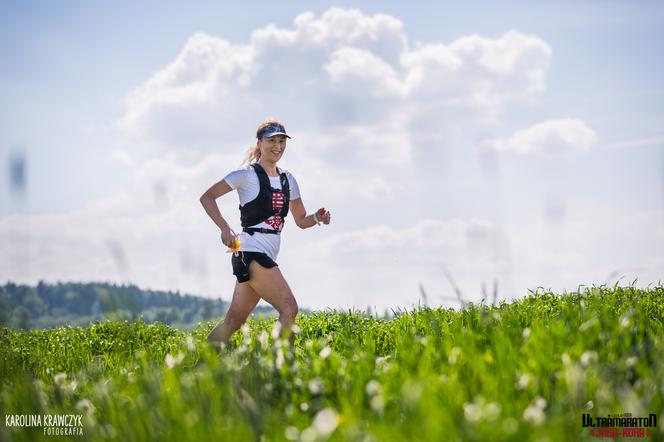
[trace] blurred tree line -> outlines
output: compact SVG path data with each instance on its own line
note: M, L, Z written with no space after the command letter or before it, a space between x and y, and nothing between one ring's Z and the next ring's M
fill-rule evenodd
M116 320L127 320L132 321L141 317L147 323L159 321L181 329L191 329L196 327L200 321L216 320L224 316L229 304L221 300L164 291L143 290L133 285L118 285L106 283L64 283L50 284L40 281L36 287L16 284L10 281L0 288L0 326L25 329L34 328L51 328L68 324L74 326L87 326L91 321ZM253 314L266 316L275 315L275 311L270 307L258 306Z

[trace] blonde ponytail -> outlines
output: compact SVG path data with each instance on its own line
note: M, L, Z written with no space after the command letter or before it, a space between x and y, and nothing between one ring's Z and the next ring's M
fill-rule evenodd
M258 143L255 143L254 145L249 148L242 164L251 164L251 163L259 160L260 158L261 153L260 152L260 148L258 147Z

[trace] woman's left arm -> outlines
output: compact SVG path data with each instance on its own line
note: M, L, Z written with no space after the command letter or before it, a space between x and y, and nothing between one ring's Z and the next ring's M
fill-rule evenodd
M296 225L302 229L305 229L313 226L321 222L329 225L331 217L330 212L324 208L321 208L314 214L307 215L306 211L301 198L297 198L289 202L289 209L293 215ZM318 223L316 220L317 217Z

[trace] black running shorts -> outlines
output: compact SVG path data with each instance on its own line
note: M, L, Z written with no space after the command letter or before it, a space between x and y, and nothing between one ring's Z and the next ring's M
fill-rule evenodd
M275 261L270 258L267 254L258 252L241 252L233 253L231 260L233 273L237 278L238 283L246 282L250 279L249 270L250 263L254 260L264 268L271 268L279 265Z

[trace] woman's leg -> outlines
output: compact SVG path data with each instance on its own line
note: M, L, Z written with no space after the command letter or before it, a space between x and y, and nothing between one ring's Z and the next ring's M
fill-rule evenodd
M233 333L243 325L249 315L261 298L247 282L241 283L236 283L231 304L224 318L218 322L209 334L206 341L214 346L215 350L220 351L220 343L227 343Z
M290 326L294 321L298 311L298 305L288 284L281 273L278 267L273 267L268 269L263 267L255 261L250 262L250 279L248 283L253 289L262 298L274 307L279 313L279 321L281 324L281 333L282 337L290 330ZM293 346L295 337L293 333L290 333L289 340L291 346Z

